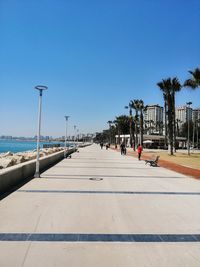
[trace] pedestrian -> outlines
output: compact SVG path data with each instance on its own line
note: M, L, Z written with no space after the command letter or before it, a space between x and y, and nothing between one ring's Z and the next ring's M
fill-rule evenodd
M142 151L142 146L141 148L140 144L138 144L137 149L138 156L138 160L140 160Z
M124 146L124 155L126 155L126 146Z
M101 149L103 149L103 142L101 142L100 145Z
M122 142L120 146L121 154L121 155L125 154L125 144L123 143Z

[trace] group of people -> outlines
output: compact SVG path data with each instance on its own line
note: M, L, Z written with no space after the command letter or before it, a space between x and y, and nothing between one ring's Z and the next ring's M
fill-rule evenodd
M104 146L106 146L106 149L107 151L110 146L110 143L108 143ZM100 144L101 149L103 149L104 144L103 143L102 141Z
M140 160L141 159L142 149L141 145L139 143L137 147L138 160ZM121 143L120 147L121 153L121 155L126 155L126 147L124 143Z
M126 155L126 146L124 142L122 143L121 143L120 147L121 155ZM142 159L141 158L142 151L142 147L139 143L137 147L138 160ZM106 146L106 150L110 147L110 143L108 143L104 146ZM100 144L101 149L103 149L104 144L103 143L102 141ZM117 148L117 146L115 143L115 148Z

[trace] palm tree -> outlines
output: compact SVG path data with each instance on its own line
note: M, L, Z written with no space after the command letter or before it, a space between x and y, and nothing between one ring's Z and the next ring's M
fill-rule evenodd
M165 132L165 136L164 143L165 149L167 146L167 138L168 134L167 121L167 100L166 95L163 91L164 106L164 127L165 131L163 132Z
M128 106L125 106L126 109L129 109L129 117L130 115L129 120L129 124L130 138L130 145L132 149L133 141L133 135L132 131L133 133L132 128L133 120L132 113L131 101Z
M179 119L176 119L176 133L178 137L180 133L179 130L179 124L183 122Z
M107 122L109 126L110 137L109 140L110 138L109 142L111 145L111 124L114 123L110 120Z
M129 131L129 117L125 115L123 115L116 117L116 118L114 122L117 128L118 132L118 144L120 144L120 134L127 134Z
M200 119L197 119L196 122L196 132L197 130L196 134L197 136L196 139L197 143L196 146L198 150L198 143L199 139L198 141L199 137L198 138L199 134L199 127Z
M140 145L144 144L143 143L143 137L144 131L143 122L144 124L143 119L143 111L145 107L144 108L144 104L143 100L139 100L139 104L138 107L139 105L140 117Z
M191 75L192 76L189 80L188 78L184 83L184 86L187 87L191 87L189 88L195 89L200 86L200 69L198 68L197 68L192 71L188 71Z
M171 80L171 85L172 89L171 87L172 103L173 121L173 142L174 150L176 153L176 123L175 119L176 121L175 114L175 93L180 91L182 87L177 77L176 77L172 79Z
M161 121L157 121L156 126L156 130L158 131L159 135L162 135L163 131L163 121L159 120Z
M167 78L169 79L163 79L161 82L157 83L157 85L163 93L164 97L164 101L166 101L166 111L165 109L167 121L168 135L168 153L172 155L173 155L173 106L171 93L172 89L172 85L171 78Z
M132 109L135 109L135 146L139 145L138 144L138 115L140 104L139 100L137 99L133 100L131 100L130 103Z

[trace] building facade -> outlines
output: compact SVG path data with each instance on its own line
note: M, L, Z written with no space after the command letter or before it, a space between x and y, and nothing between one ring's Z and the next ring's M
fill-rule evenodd
M192 108L185 105L185 106L176 107L175 112L176 120L179 126L180 127L189 120L190 121L191 121L193 116L193 112Z
M158 105L147 105L145 110L144 111L144 130L146 134L163 134L163 107L162 107Z
M193 109L192 116L192 121L195 122L200 121L200 108L196 108L198 109Z

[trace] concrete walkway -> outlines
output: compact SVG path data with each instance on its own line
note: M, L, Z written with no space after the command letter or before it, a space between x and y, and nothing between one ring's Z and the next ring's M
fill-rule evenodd
M200 181L187 177L160 167L156 168L144 165L144 162L128 156L122 156L116 151L101 149L96 145L81 149L69 159L65 159L44 173L41 179L35 179L4 199L0 203L0 267L20 266L35 267L53 266L86 267L124 267L128 266L143 267L196 267L200 266Z

